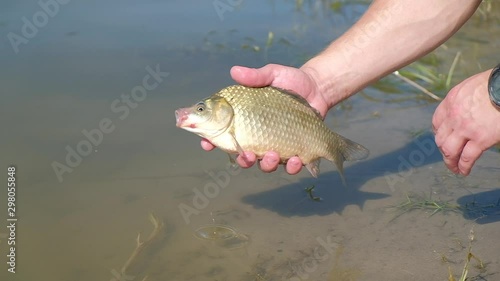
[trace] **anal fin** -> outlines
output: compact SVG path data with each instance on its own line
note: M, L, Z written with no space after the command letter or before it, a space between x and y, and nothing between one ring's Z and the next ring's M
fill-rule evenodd
M313 161L308 164L305 165L305 166L312 176L316 178L318 177L320 171L319 167L320 161L320 159L318 159Z
M341 179L344 186L348 186L347 185L344 174L343 163L345 159L344 156L340 153L338 153L336 157L335 157L333 161L336 166Z
M330 154L324 157L335 164L344 186L348 186L347 185L344 175L344 171L343 166L344 161L354 161L364 159L369 156L369 150L363 146L357 143L339 135L333 132L332 131L333 137L331 138L335 141L329 146Z

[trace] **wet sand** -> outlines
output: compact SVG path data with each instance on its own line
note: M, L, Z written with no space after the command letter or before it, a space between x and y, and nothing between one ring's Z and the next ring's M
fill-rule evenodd
M301 280L293 277L310 276L310 280L326 280L336 259L336 251L341 248L343 252L337 260L341 268L349 268L360 274L358 280L428 280L447 277L447 265L441 261L441 255L446 256L455 272L460 272L467 253L462 245L466 245L470 229L474 229L473 253L488 263L487 272L493 272L499 265L497 252L491 244L499 230L499 223L478 224L454 212L439 212L430 217L431 210L418 210L406 213L393 220L397 213L387 207L404 202L407 194L415 194L452 202L461 197L498 189L498 153L486 152L470 177L459 179L446 170L437 151L424 157L423 162L410 170L398 170L402 159L418 159L414 151L419 151L408 132L408 128L427 129L433 106L382 112L378 118L368 118L374 105L359 99L352 113L336 113L326 119L327 124L339 123L337 132L362 143L371 150L368 160L346 164L347 187L343 187L332 163L322 161L320 178L313 179L304 171L296 176L287 175L282 169L272 174L263 174L257 168L230 170L225 153L217 150L209 153L201 150L197 137L174 127L174 118L153 123L147 112L174 112L166 100L158 99L145 105L133 121L147 139L115 147L112 136L100 153L92 155L62 183L32 183L19 191L21 226L19 232L19 253L23 266L14 280L33 278L61 280L104 280L113 278L112 269L119 270L134 248L136 235L142 231L146 236L152 229L147 217L152 210L166 222L168 240L149 260L147 270L150 280L255 280L257 275L266 280ZM194 234L195 229L208 224L225 224L250 239L234 247L222 247L213 242L197 239ZM303 189L315 184L314 195L322 198L321 202L311 200ZM19 167L29 169L29 163L20 163ZM426 136L420 142L433 139ZM166 105L160 111L158 104ZM114 155L122 160L118 164Z

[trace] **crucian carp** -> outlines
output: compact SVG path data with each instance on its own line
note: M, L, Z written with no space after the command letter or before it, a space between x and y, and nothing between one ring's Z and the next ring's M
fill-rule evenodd
M285 163L292 156L298 156L309 171L313 177L317 177L319 173L319 164L320 158L325 158L335 164L345 185L342 162L365 159L369 154L368 149L334 132L327 127L316 110L310 106L306 100L300 96L282 89L271 87L252 88L239 85L234 85L225 88L189 107L175 110L176 126L205 138L224 151L231 154L240 154L244 151L254 152L260 160L267 151L276 151L280 156L281 163Z

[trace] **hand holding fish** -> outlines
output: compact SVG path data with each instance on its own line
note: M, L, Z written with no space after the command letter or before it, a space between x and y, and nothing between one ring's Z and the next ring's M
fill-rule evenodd
M307 72L297 68L274 64L269 64L261 68L256 69L239 66L234 66L231 70L231 75L234 80L240 84L251 87L273 86L289 90L299 94L305 98L324 118L329 108L326 102L317 89L317 86L311 74ZM268 151L260 161L260 169L265 172L273 172L278 168L280 160L279 154L273 151ZM236 160L239 165L244 168L248 168L254 165L257 161L256 155L252 152L245 152L243 158L240 154ZM296 174L301 171L303 164L299 158L295 156L288 160L286 166L286 171L290 174ZM216 147L206 139L202 139L201 144L202 148L208 151L212 150Z
M308 70L276 64L269 64L265 66L257 69L239 66L234 66L231 70L231 75L234 80L240 84L245 86L254 87L272 86L288 90L300 95L308 101L311 106L317 110L324 117L329 109L327 102L325 100L319 91L313 74Z

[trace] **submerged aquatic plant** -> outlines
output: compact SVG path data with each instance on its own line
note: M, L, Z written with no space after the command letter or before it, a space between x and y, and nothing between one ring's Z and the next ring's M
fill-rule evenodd
M418 79L422 81L435 92L445 92L451 89L451 82L454 75L456 66L461 55L461 51L457 52L453 61L447 73L443 73L439 72L435 63L437 60L429 60L424 59L417 61L401 71L395 71L394 74L405 81L405 82L414 87L435 100L442 100L442 96L438 96L412 80L413 79Z
M419 129L413 128L406 130L406 131L410 138L412 140L421 136L427 133L428 131L428 129L426 128L421 128Z
M394 103L398 103L410 100L422 100L427 103L432 102L441 101L446 94L452 87L452 81L455 76L455 72L457 64L461 56L461 51L456 53L446 74L440 70L440 66L444 63L438 58L436 54L432 53L401 69L395 71L390 75L374 83L372 87L388 95L389 99L378 100L365 94L363 96L373 101L379 101ZM400 94L404 92L404 85L407 85L417 90L413 95L401 97ZM399 94L396 96L393 94Z
M431 216L432 216L438 212L444 212L451 211L456 212L460 211L460 205L451 203L446 201L437 200L433 200L431 197L427 198L420 196L406 194L406 200L403 202L395 206L391 206L391 208L396 208L399 212L391 221L396 219L403 214L413 210L421 210L432 211Z
M315 187L315 185L310 186L312 187L305 188L305 190L308 194L311 200L316 201L320 201L323 200L319 197L317 197L313 195L313 191Z
M147 238L143 240L140 232L135 241L135 249L122 267L120 274L123 276L137 276L143 274L144 276L143 281L147 279L148 275L146 271L149 265L149 262L152 257L161 247L167 236L165 226L165 222L157 216L152 211L149 215L149 219L153 226L153 230Z
M406 194L406 200L397 205L388 207L398 211L398 214L390 221L393 221L402 215L413 210L419 210L432 211L429 218L439 212L444 212L442 213L451 212L464 213L472 215L475 217L482 217L490 210L500 208L500 198L494 203L483 204L475 201L467 203L462 205L453 203L447 201L432 199L432 196L427 197Z
M476 268L480 270L480 271L484 271L486 269L486 265L475 255L471 252L472 248L472 242L473 242L475 238L473 229L471 229L469 235L469 245L467 249L467 255L464 266L462 270L462 272L458 281L475 280L480 275L470 278L468 277L469 273L469 271L470 263L472 259L476 261L477 263ZM454 276L451 270L451 266L448 266L448 281L457 281Z

